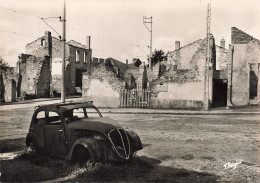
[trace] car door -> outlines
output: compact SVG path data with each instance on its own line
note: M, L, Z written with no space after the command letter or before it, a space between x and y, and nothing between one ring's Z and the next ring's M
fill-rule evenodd
M32 127L34 139L36 140L37 146L38 147L40 151L44 151L45 149L45 143L44 128L46 124L46 114L45 116L46 111L38 111L38 112L35 116L34 120L33 121L33 129Z
M60 115L56 112L49 111L47 115L48 115L45 127L45 138L46 150L49 155L57 157L64 157L66 154L66 145L65 138L64 127L63 127Z

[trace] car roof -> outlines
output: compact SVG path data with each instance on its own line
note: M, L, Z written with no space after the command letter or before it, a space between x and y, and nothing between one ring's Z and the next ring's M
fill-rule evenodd
M44 105L40 105L36 106L37 109L46 110L63 111L69 110L77 108L86 107L96 107L93 105L93 101L89 101L85 102L75 102L61 103L57 103Z

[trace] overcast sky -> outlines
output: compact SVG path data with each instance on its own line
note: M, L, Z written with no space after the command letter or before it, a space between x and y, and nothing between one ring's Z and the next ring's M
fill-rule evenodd
M149 52L149 48L150 34L143 24L143 16L149 17L153 16L153 49L161 49L165 51L174 51L175 41L179 40L183 46L206 36L206 13L208 0L67 0L67 40L74 40L84 44L86 43L86 36L92 35L91 46L93 50L93 56L103 58L112 57L124 62L127 58L130 63L135 56L145 61ZM46 30L51 31L53 36L59 36L41 20L40 17L55 17L62 16L63 6L63 0L0 0L0 55L13 67L17 61L19 53L25 53L25 45L42 36ZM231 27L235 26L260 40L260 0L211 0L211 31L218 45L223 36L226 41L226 49L231 40ZM46 20L58 33L62 34L62 24L56 18Z

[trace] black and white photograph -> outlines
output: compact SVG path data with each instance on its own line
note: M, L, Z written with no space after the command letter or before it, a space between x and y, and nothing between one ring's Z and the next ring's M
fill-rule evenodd
M260 0L0 0L0 182L130 182L215 183L260 183Z

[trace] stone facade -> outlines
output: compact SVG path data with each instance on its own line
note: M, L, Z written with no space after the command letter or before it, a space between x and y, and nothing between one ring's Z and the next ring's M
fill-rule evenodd
M65 48L66 48L65 71L65 90L66 94L76 94L76 88L80 88L81 91L82 83L82 72L90 71L91 65L92 50L81 44L72 40L67 42ZM44 36L26 45L26 53L34 56L41 57L49 56L51 64L50 66L51 72L51 89L55 93L60 93L61 89L61 76L62 72L61 72L63 49L62 45L62 41L54 37L52 37L50 32L45 32Z
M228 106L242 106L252 104L259 104L260 92L259 78L260 66L260 41L256 39L235 27L231 27L231 36L230 57L228 71Z
M151 88L153 92L153 97L152 99L154 107L165 108L202 108L203 104L204 96L204 71L206 56L206 39L200 39L192 43L182 47L177 47L177 49L167 54L167 63L161 63L160 68L155 69L159 77L151 81ZM211 105L213 102L213 81L216 74L216 49L215 42L213 36L211 36L210 43L210 58L211 58L209 66L210 67L209 74L209 98ZM167 87L166 91L162 91L157 92L156 89L159 85Z
M93 66L91 72L92 73L87 73L87 72L83 74L83 100L86 101L94 101L94 104L99 107L119 107L120 103L120 90L124 88L125 87L123 78L118 77L118 74L114 72L108 67L104 64L100 64L97 66Z
M18 97L21 96L26 95L24 94L40 97L48 97L50 94L51 73L50 68L50 58L49 56L41 57L36 57L36 56L21 54L20 59L17 64L18 76L18 81L17 85Z
M15 71L15 68L11 67L7 67L5 71L3 71L1 70L0 78L1 90L1 100L3 100L5 102L12 102L16 100L16 94L17 96L16 89L17 75Z

